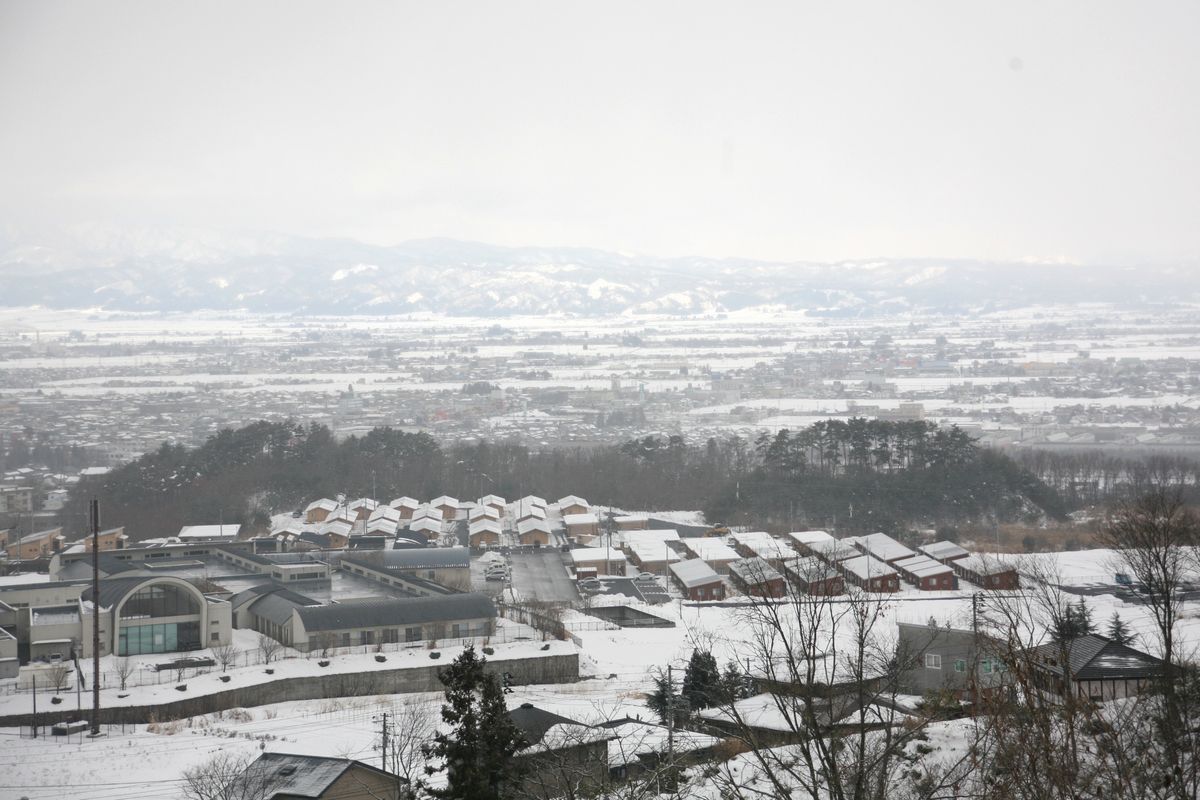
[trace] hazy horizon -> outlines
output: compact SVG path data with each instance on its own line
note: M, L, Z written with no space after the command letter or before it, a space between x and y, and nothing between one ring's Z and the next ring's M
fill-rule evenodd
M346 238L387 245L423 238L447 238L517 246L574 246L643 254L822 262L915 257L1101 264L1194 264L1200 256L1200 163L1193 143L1200 140L1200 53L1193 45L1200 6L1167 2L1148 10L1115 2L1054 5L1019 3L987 8L948 3L838 7L772 4L736 8L719 4L567 6L543 3L327 6L313 3L3 3L0 9L0 213L9 231L92 225L134 229L159 227Z

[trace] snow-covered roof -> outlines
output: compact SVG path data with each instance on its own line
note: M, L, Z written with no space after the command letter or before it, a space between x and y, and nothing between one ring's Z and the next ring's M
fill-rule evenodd
M703 559L695 558L669 564L669 568L677 579L687 588L693 588L699 586L707 585L721 581L720 577Z
M498 535L502 534L502 527L498 520L490 519L482 519L471 523L469 526L469 534L473 536L480 533L489 532Z
M729 571L748 584L753 585L781 579L782 575L765 560L758 557L736 560L729 564Z
M935 559L942 560L958 558L970 555L969 551L955 543L947 541L940 541L929 544L917 548L923 553Z
M563 516L563 521L565 525L570 526L596 525L599 521L597 515L593 513L585 513L581 514L568 514Z
M716 538L705 537L701 538L686 538L680 540L684 547L695 556L708 562L715 561L732 561L740 558L738 553L722 541Z
M797 543L811 548L815 544L823 542L834 541L834 537L825 531L820 530L790 532L786 535Z
M584 547L572 549L570 553L573 562L577 564L582 563L593 563L602 561L625 562L625 555L618 549L606 547Z
M912 574L919 578L929 577L933 575L952 574L952 568L926 555L916 555L893 563L896 569Z
M407 496L402 496L391 501L389 505L394 508L408 508L415 509L419 507L420 503L417 499Z
M676 561L680 559L679 555L662 542L652 541L645 541L638 539L630 539L625 542L625 548L640 562Z
M583 498L573 495L569 495L559 499L556 504L560 507L571 506L577 505L587 507L588 505L587 501Z
M884 561L891 561L902 558L909 558L917 554L914 551L886 534L880 532L858 537L854 540L858 547Z
M857 557L841 561L839 566L844 570L864 580L897 575L896 570L886 563L869 555L862 555Z
M306 507L305 511L308 512L319 509L331 511L338 507L338 503L334 500L326 498L322 498L311 503Z
M240 524L221 524L217 525L191 525L181 527L178 537L182 539L235 538L241 529Z
M534 531L540 531L548 534L551 533L551 527L545 519L539 518L530 518L518 522L517 527L518 534L525 534Z

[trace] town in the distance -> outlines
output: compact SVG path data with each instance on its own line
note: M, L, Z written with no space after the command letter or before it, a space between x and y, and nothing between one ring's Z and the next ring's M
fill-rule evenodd
M1200 464L1200 326L1188 310L1098 319L1093 308L1067 307L963 316L844 318L775 310L709 315L555 319L341 318L4 310L0 318L0 797L225 799L288 798L823 798L1192 797L1200 786L1200 520L1194 508Z

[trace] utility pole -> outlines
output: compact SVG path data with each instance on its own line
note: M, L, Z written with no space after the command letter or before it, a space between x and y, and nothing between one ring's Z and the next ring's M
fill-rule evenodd
M93 705L91 725L91 736L100 736L100 635L99 631L100 607L99 567L98 563L100 522L98 500L93 498L91 502L91 509L93 534L92 545L92 598L93 602L92 615L93 685Z
M673 764L674 722L674 714L675 704L674 687L672 673L672 666L668 665L667 669L668 683L667 712L668 742L668 764Z
M36 739L38 734L37 715L37 705L36 700L37 694L36 675L31 675L32 685L32 692L33 710L32 708L33 725L32 738Z
M388 715L386 711L382 715L382 730L381 767L386 773L387 769L388 737Z

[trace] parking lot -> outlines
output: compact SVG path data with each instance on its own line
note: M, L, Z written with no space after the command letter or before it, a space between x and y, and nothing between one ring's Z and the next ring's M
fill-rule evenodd
M557 550L546 549L511 553L510 560L512 569L511 580L513 590L519 599L558 602L575 602L579 597L573 582L567 574L562 555Z

